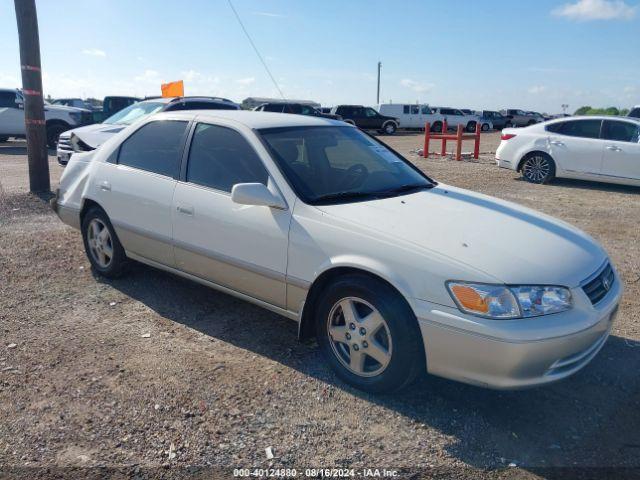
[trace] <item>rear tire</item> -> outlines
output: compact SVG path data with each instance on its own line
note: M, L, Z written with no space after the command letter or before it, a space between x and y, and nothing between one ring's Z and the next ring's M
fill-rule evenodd
M476 122L469 122L466 127L466 131L470 133L471 133L475 132L476 128Z
M0 136L0 143L3 143L8 141L9 137L7 136Z
M127 258L124 250L106 213L100 207L92 206L85 214L82 219L82 232L85 249L88 258L94 271L108 278L115 278L121 276L124 272L127 265Z
M426 371L423 342L416 318L408 304L392 287L381 281L363 274L348 274L325 288L318 302L315 319L317 338L322 352L329 365L342 380L358 389L374 393L397 391L413 382L419 373Z
M547 184L555 178L556 167L554 161L548 154L541 152L533 152L525 157L522 162L520 170L524 179L528 182L536 184Z
M483 123L485 124L482 124L481 130L484 132L486 132L490 130L490 128L489 124Z
M441 133L442 131L443 123L439 121L436 121L431 127L431 131L435 133Z

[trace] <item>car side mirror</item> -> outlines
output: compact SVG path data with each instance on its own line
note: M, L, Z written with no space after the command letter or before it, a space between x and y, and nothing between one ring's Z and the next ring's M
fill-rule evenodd
M24 109L24 103L20 102L16 102L16 108L20 109Z
M233 186L231 194L231 198L233 202L241 205L264 206L277 209L286 210L287 206L284 200L279 195L272 193L263 183L241 183Z

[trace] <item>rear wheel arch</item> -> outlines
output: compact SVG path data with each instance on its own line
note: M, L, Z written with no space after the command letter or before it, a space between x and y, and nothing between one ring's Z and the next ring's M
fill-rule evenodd
M302 313L300 316L299 339L302 341L315 337L315 323L314 315L320 295L324 288L340 278L349 275L361 275L370 279L381 282L394 291L395 294L413 311L409 302L404 294L394 285L380 275L364 269L346 266L337 266L329 269L321 273L313 282L307 294Z
M556 166L557 166L556 162L555 161L551 155L550 156L548 152L541 150L532 150L523 155L520 160L517 167L517 172L521 172L524 163L530 156L537 155L543 155L549 157Z
M81 224L86 214L92 207L96 207L100 209L106 213L105 209L97 202L91 199L87 198L83 200L82 206L80 212L80 222Z

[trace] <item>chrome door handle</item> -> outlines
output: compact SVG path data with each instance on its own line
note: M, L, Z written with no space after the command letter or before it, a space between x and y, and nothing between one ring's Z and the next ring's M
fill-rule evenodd
M111 184L107 181L103 181L100 185L100 189L103 191L111 191Z
M177 206L177 211L180 213L187 215L193 215L194 211L194 207Z
M559 141L550 141L550 144L557 146L564 146L565 144L563 142Z
M616 146L612 145L608 146L607 145L606 149L612 151L617 152L621 152L622 150L622 149Z

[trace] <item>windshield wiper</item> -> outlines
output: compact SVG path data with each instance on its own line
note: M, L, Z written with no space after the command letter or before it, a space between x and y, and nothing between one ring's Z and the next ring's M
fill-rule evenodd
M435 186L432 184L406 184L386 190L382 191L372 192L373 194L378 195L390 195L406 193L418 190L426 189L430 189Z
M376 193L370 192L357 192L343 191L345 192L340 192L328 194L317 197L312 200L315 202L329 202L335 200L354 200L366 198L371 198L376 196Z

